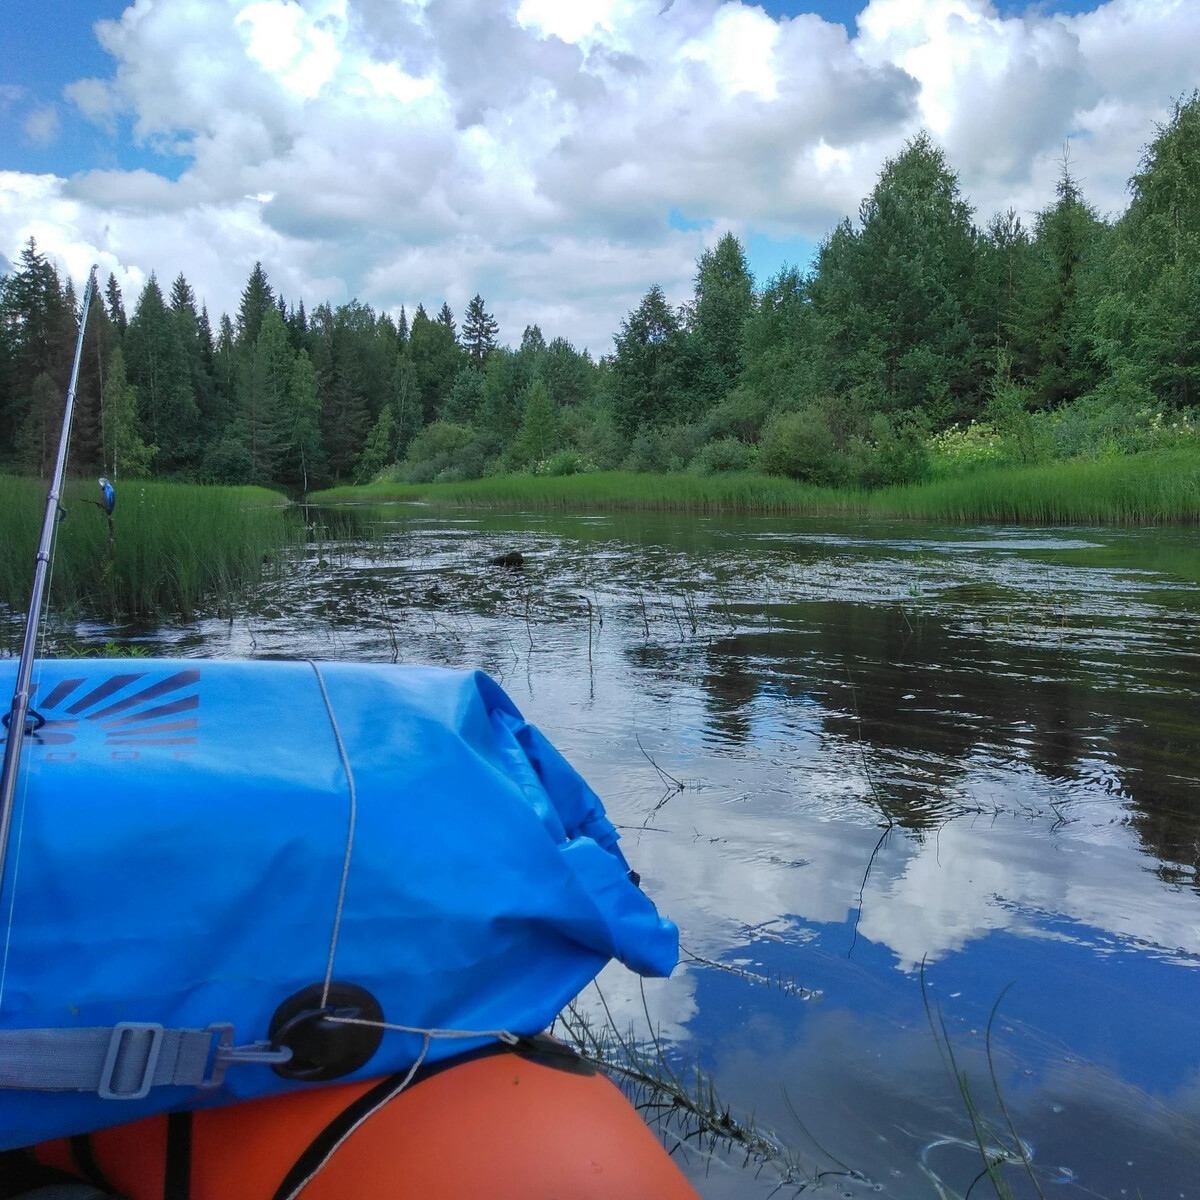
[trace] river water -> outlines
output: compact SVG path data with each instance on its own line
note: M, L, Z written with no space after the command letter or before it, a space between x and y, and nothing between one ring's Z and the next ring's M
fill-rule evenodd
M613 967L579 1000L582 1012L645 1039L648 1015L669 1069L709 1072L719 1100L779 1148L769 1160L692 1136L676 1152L704 1197L769 1197L818 1186L837 1196L964 1197L982 1170L980 1141L1015 1196L1200 1197L1200 550L1195 530L977 528L800 517L496 514L398 505L314 510L308 549L239 617L148 629L77 626L75 640L152 639L157 653L424 662L488 670L602 795L646 891L680 927L684 959L671 979L646 984ZM662 1130L670 1146L691 1129L676 1113ZM517 550L524 568L493 567L489 559ZM970 1196L997 1194L985 1177Z

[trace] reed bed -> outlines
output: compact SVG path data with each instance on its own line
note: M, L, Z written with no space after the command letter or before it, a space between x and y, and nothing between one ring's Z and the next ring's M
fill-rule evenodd
M93 481L72 481L65 486L52 570L50 603L57 611L111 617L175 613L188 620L205 607L220 609L258 580L286 548L303 538L302 524L279 494L257 487L217 487L150 481L119 483L111 543L107 516L97 504L99 492ZM0 476L0 503L6 516L0 534L0 599L13 611L27 607L48 487L42 480Z
M755 474L726 474L707 477L683 473L663 474L603 472L557 477L533 476L500 476L467 482L417 485L385 482L359 487L333 488L310 497L314 502L415 500L495 508L605 509L620 510L791 512L866 511L868 492L822 488L781 477Z
M1200 522L1200 457L1190 452L1151 452L1094 460L1069 460L1046 465L983 470L953 478L870 491L817 487L777 476L730 474L705 477L687 474L592 473L561 477L503 476L468 482L416 485L389 482L330 489L310 497L317 502L425 501L485 508L700 511L831 514L915 518L976 523L1085 524L1167 524Z
M1070 460L1039 466L995 470L914 486L887 489L871 494L871 511L881 515L989 523L1074 524L1182 524L1200 522L1200 455L1178 452L1152 452L1094 460Z

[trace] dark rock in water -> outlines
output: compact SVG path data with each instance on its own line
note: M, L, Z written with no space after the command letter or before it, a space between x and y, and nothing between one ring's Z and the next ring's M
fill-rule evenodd
M523 567L524 561L522 553L518 551L511 551L494 558L490 560L492 565L513 569L518 569Z

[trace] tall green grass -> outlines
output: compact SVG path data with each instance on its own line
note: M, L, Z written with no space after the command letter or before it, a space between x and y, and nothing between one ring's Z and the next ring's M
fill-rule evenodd
M119 483L111 548L107 517L92 501L100 499L95 482L72 482L65 486L52 571L50 602L57 610L107 616L178 614L188 619L204 607L220 607L257 581L281 551L303 537L302 524L277 493L254 487L229 488L146 481ZM27 608L48 486L41 480L0 476L0 502L5 516L0 532L0 599L15 611Z
M587 509L637 509L834 514L921 518L961 522L1056 524L1155 524L1200 522L1200 456L1186 451L1163 451L1094 460L1071 460L1035 467L984 469L955 478L869 491L815 487L777 476L730 474L704 477L686 474L597 473L559 477L504 476L462 483L408 485L391 482L331 489L310 497L317 502L411 500L496 508Z
M607 472L556 477L501 476L461 483L413 485L387 482L358 487L333 488L309 497L315 502L406 500L423 500L494 508L633 509L781 512L864 511L868 493L815 487L782 477L751 474L727 474L704 477L682 473L670 474Z
M1194 523L1200 520L1200 456L1186 451L1152 452L1094 460L1070 460L1038 466L980 471L971 475L920 485L885 489L871 495L871 511L893 516L938 518L955 521L1050 524L1143 524Z

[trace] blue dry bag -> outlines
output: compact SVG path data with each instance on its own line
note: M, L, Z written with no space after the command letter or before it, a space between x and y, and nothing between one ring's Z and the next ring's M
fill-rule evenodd
M100 1128L159 1112L259 1097L327 1080L373 1077L460 1053L495 1040L495 1031L535 1034L614 956L641 974L667 975L677 960L677 933L635 885L599 799L492 681L482 674L409 667L281 662L109 660L39 662L32 704L42 723L25 741L0 918L0 1149ZM347 1053L331 1065L321 1060L324 1018ZM0 691L13 688L16 663L0 663ZM466 1040L387 1028L471 1032Z

